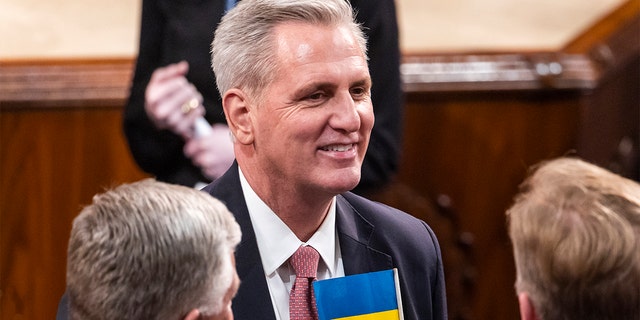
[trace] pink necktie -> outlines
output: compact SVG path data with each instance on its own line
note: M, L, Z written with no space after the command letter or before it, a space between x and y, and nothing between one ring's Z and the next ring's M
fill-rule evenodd
M291 320L318 320L317 309L315 303L315 299L311 285L312 281L316 278L319 254L312 246L302 246L290 257L290 263L296 274L296 279L290 293L289 310Z

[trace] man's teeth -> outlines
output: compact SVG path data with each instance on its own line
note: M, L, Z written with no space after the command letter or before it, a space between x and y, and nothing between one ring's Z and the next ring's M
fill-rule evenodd
M352 143L348 145L332 145L321 148L325 151L329 151L342 152L347 151L353 147Z

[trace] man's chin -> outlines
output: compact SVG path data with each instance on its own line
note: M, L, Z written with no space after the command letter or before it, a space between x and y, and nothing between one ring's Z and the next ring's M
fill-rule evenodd
M360 180L360 174L352 176L346 175L337 175L333 181L328 182L329 188L334 192L332 193L338 194L353 190L358 184Z

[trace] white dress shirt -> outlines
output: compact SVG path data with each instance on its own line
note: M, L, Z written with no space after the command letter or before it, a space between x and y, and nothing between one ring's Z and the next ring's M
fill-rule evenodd
M336 202L334 197L328 213L320 227L306 243L301 242L288 227L257 195L248 183L241 170L239 170L241 184L254 231L275 314L277 320L289 320L289 293L295 280L295 272L287 261L301 245L310 245L318 251L320 256L317 279L326 279L344 276L344 270L336 228Z

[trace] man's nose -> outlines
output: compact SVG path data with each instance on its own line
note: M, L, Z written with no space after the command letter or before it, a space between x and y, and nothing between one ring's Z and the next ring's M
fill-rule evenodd
M337 130L348 132L354 132L359 130L361 125L361 118L357 108L357 103L348 92L336 96L332 114L329 123L331 127Z

